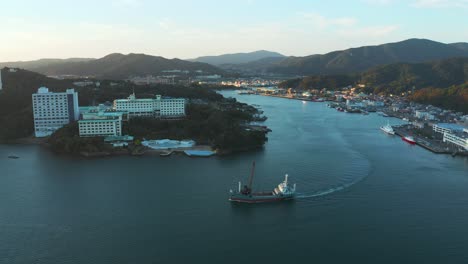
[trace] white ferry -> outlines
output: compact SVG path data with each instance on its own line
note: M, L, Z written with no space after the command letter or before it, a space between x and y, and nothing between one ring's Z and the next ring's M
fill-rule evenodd
M383 126L380 127L381 130L388 134L392 135L396 134L395 133L393 129L392 126L388 125L390 124L388 122L387 125Z

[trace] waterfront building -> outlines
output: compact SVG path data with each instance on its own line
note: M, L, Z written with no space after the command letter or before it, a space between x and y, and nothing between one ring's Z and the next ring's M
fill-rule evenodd
M434 120L435 118L436 117L432 114L428 112L424 111L416 110L415 113L415 117L420 119L429 120Z
M2 69L0 69L0 92L3 88L2 81Z
M80 137L87 137L108 136L122 136L122 121L121 117L97 116L92 119L84 119L78 121L79 127L79 133Z
M39 88L37 93L32 94L33 114L34 119L35 137L44 137L49 136L58 129L71 122L78 120L79 116L78 93L73 90L75 89L67 89L66 92L57 92L59 93L50 92L48 88L44 87Z
M364 101L367 106L382 107L384 106L384 102L380 101L368 100L366 100Z
M458 146L466 151L468 151L468 133L466 132L461 132L451 133L445 132L444 135L443 140L444 142L448 142L454 144ZM463 131L468 131L468 129L467 129Z
M104 105L100 105L96 107L80 107L80 111L82 119L78 121L79 133L80 137L87 137L110 136L122 136L122 121L128 113L124 112L120 112L113 109Z
M137 117L135 116L144 117L169 118L180 117L185 116L185 106L186 100L183 98L176 98L162 97L158 95L153 99L149 98L141 99L136 99L135 94L131 94L127 99L120 99L114 100L114 109L117 111L123 111L128 112L129 117Z
M464 132L462 131L466 128L463 126L451 123L439 123L433 125L433 130L438 133L444 134L445 133L451 133Z
M114 147L125 147L129 145L134 139L134 137L133 136L125 135L123 136L108 136L104 138L104 142L108 144L110 144Z

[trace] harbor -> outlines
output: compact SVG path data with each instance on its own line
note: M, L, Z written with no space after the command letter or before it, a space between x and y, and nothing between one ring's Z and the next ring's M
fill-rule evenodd
M468 156L468 115L438 108L433 106L427 106L406 101L405 99L395 96L369 95L360 92L355 88L349 88L339 91L329 91L297 92L292 89L283 89L275 87L267 88L252 88L236 92L241 96L254 94L262 96L281 98L306 102L327 102L327 106L341 112L348 114L357 114L368 115L372 113L389 118L397 118L407 123L403 126L396 127L394 132L404 140L408 136L414 137L414 143L423 148L437 154L448 154L454 156ZM456 133L450 129L439 131L433 127L444 126L445 125L458 128Z
M243 253L250 255L253 262L264 263L266 255L269 261L286 262L295 254L318 263L334 263L359 262L370 249L377 255L374 262L383 263L386 256L391 256L393 262L407 263L409 257L408 244L417 251L417 256L410 259L413 263L462 262L466 259L468 214L465 209L468 199L465 194L467 186L468 157L453 158L449 155L435 155L418 146L412 147L396 136L388 136L378 128L384 124L399 125L402 121L375 114L363 115L342 113L327 107L325 103L309 103L250 95L241 96L225 91L226 96L235 96L242 102L258 104L269 118L265 123L272 131L264 149L220 158L188 158L183 153L160 158L156 152L135 158L127 155L101 159L76 159L56 155L36 145L0 145L0 166L3 170L0 180L0 234L0 245L12 245L0 257L6 263L179 263L206 262L207 254L213 262L238 263L239 252L232 245L244 244ZM228 201L230 189L237 190L239 181L247 184L251 163L255 159L257 171L252 188L252 192L273 191L288 173L290 184L297 183L296 199L285 202L258 204L242 204ZM285 253L272 257L272 248L280 249ZM72 248L84 248L87 254L82 254ZM8 155L17 155L20 159L9 159ZM182 249L186 254L177 254Z
M449 154L453 156L468 156L468 151L461 151L460 149L453 145L448 144L441 139L428 138L428 136L424 136L424 134L415 132L420 130L416 130L410 125L403 125L399 126L395 126L393 127L395 134L401 137L404 137L408 135L412 135L415 140L415 144L436 154Z

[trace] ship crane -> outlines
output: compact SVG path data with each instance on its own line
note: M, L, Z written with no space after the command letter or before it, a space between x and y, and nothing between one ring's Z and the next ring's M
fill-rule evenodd
M287 96L291 98L293 97L292 88L288 88L287 92Z

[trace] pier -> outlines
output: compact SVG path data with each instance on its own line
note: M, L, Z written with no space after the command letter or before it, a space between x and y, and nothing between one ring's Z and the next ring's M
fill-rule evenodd
M409 135L413 136L416 142L416 144L434 153L439 154L452 154L458 151L457 150L457 149L448 145L440 140L436 140L432 139L424 138L418 135L415 135L413 130L408 129L406 126L394 126L393 128L395 132L395 134L401 137L407 136Z

